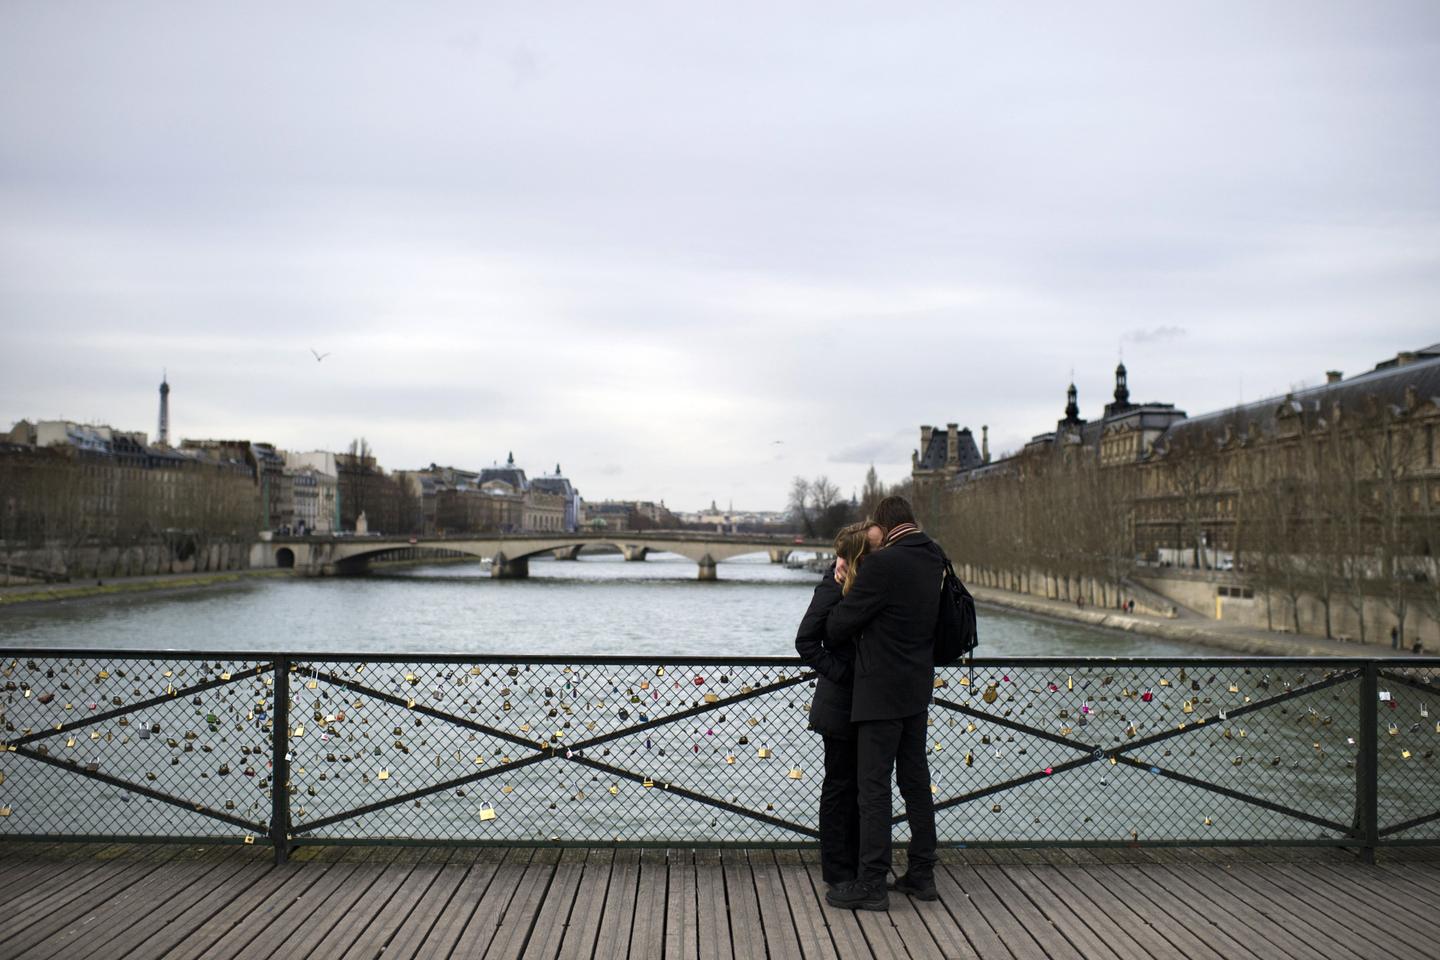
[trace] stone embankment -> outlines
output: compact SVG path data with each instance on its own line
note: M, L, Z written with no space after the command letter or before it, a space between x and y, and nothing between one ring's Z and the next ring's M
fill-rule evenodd
M261 568L208 573L182 573L48 583L34 583L0 587L0 608L21 603L38 603L173 591L184 591L242 582L258 578L289 578L295 575L292 569ZM476 558L427 558L372 562L371 567L377 569L407 566L465 562L476 563Z
M1371 656L1392 654L1388 646L1351 643L1301 635L1260 630L1198 617L1166 618L1085 606L987 587L971 586L970 590L979 604L999 607L1030 615L1037 615L1148 635L1179 642L1198 644L1250 655L1277 656Z

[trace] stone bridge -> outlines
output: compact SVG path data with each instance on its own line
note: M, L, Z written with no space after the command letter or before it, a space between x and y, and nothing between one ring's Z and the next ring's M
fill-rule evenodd
M468 554L490 561L490 576L510 580L528 577L528 559L547 554L563 560L574 560L585 546L616 547L629 561L643 561L649 552L667 552L684 556L698 563L700 580L715 580L717 563L740 556L765 553L773 563L783 563L793 551L828 553L834 551L831 542L784 536L710 533L687 531L623 532L619 533L495 534L468 536L355 536L276 537L253 545L250 566L292 568L301 575L331 575L364 572L370 560L380 560L421 550L440 550Z

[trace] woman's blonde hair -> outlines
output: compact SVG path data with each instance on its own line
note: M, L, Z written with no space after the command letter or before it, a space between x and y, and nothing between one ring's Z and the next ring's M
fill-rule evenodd
M848 566L841 593L848 594L856 579L863 558L871 552L867 531L873 522L867 520L848 525L840 530L835 537L834 546L838 558L843 558Z

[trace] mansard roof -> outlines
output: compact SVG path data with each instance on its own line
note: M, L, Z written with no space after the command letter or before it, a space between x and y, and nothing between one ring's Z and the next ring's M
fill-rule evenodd
M936 429L932 434L928 446L920 452L918 465L920 469L937 470L947 467L948 439L948 431L944 429ZM981 465L983 460L972 433L968 427L959 431L957 450L959 461L958 468L963 471L972 469Z
M1246 435L1257 428L1261 436L1272 436L1283 418L1295 415L1327 415L1338 403L1343 413L1365 415L1372 401L1399 409L1405 409L1411 391L1419 403L1440 403L1440 345L1415 352L1417 359L1402 366L1387 360L1369 372L1348 379L1295 391L1291 393L1205 414L1174 424L1165 435L1162 442L1189 438L1207 430L1219 433L1228 427L1238 434Z
M523 469L511 466L504 467L492 467L481 469L478 481L480 485L497 480L509 485L517 491L523 492L530 486Z

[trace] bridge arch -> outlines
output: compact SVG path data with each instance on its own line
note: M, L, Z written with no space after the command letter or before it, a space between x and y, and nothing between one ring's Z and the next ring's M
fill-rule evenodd
M282 564L280 550L291 550L291 565L311 574L351 571L362 568L368 560L399 551L430 548L492 560L491 576L521 578L528 575L528 560L534 557L577 551L584 546L607 546L617 548L629 558L640 559L648 552L668 552L687 558L698 565L700 579L714 579L716 564L746 555L769 553L772 562L782 562L793 550L827 552L830 544L814 542L794 542L793 538L719 534L687 531L630 532L628 536L618 531L613 533L529 534L508 534L468 537L379 538L346 536L327 538L299 538L282 546L277 543L271 556L278 567Z
M275 552L274 557L276 567L283 569L290 569L294 568L296 559L294 551L288 547L280 547Z

